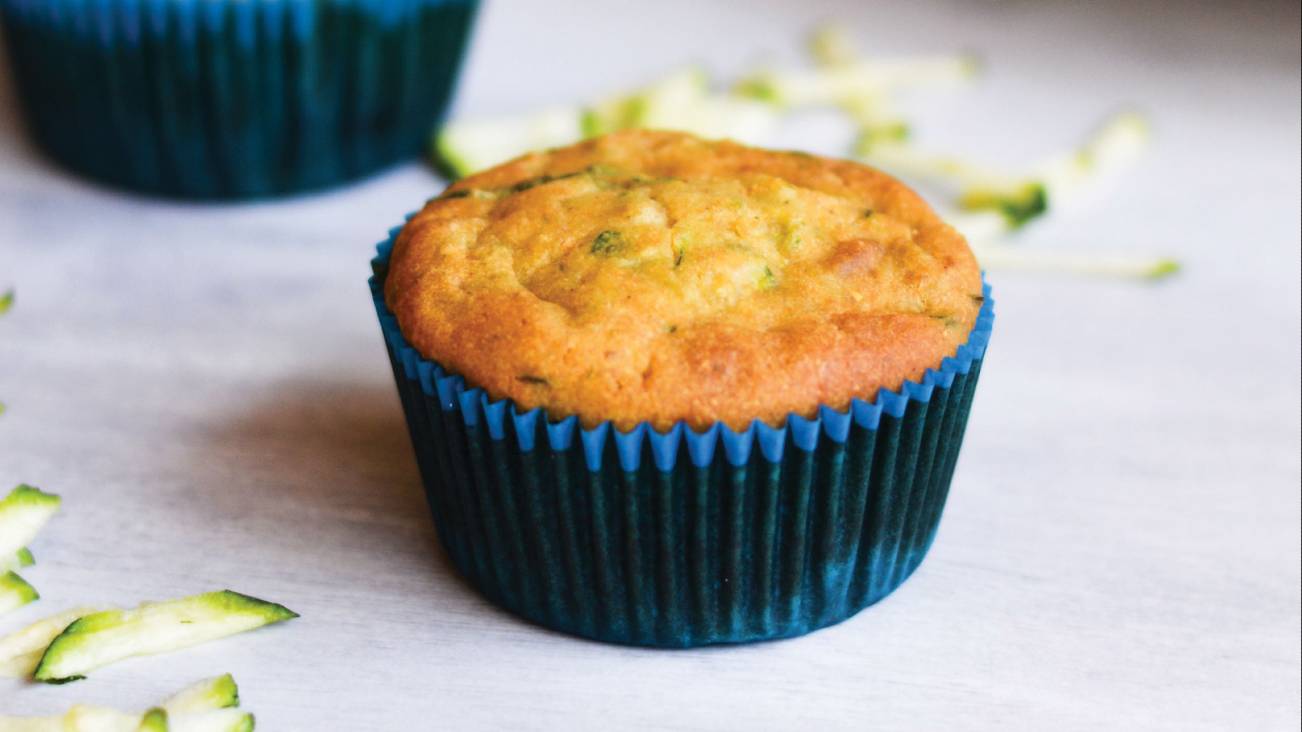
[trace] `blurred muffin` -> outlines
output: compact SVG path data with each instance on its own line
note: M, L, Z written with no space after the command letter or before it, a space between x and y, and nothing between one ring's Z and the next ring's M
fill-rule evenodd
M477 0L109 0L89 4L78 0L0 0L6 44L27 124L37 144L63 166L99 181L155 194L195 198L238 198L293 193L356 178L419 154L450 97Z
M993 315L976 263L964 240L900 182L864 166L797 153L766 151L674 133L633 131L519 159L459 182L408 221L380 251L372 287L437 525L455 564L490 598L542 624L606 641L680 646L794 636L843 619L888 593L915 569L935 534Z

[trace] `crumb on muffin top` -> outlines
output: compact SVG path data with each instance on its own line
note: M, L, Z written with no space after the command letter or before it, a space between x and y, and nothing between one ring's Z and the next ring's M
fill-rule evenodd
M459 181L410 220L396 239L385 282L385 298L407 340L423 354L499 398L510 398L523 408L544 407L553 420L576 414L587 427L608 419L623 430L645 420L662 431L680 420L699 430L719 420L741 430L756 418L780 426L790 412L812 417L820 403L838 408L919 377L966 341L982 302L979 268L963 238L902 183L868 166L795 152L770 151L669 132L628 131L521 158Z

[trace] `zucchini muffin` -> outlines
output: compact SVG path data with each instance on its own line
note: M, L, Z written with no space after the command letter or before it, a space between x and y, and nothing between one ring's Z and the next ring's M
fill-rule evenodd
M608 420L624 431L642 421L664 431L680 420L699 430L718 420L741 430L754 418L779 426L791 412L811 418L821 404L844 410L852 397L869 397L921 376L968 339L982 301L980 272L969 248L918 196L890 176L860 165L797 153L768 151L672 133L633 131L522 158L457 183L412 219L397 238L386 284L386 300L412 346L490 393L527 408L542 407L554 418L577 414L587 427Z
M917 195L886 174L858 164L662 132L629 131L522 158L460 181L391 233L374 261L371 288L436 527L453 563L486 596L522 616L552 628L606 641L676 647L788 637L838 622L887 595L917 568L936 534L993 319L992 302L970 249Z
M198 199L238 199L290 194L342 183L419 156L452 95L479 0L13 0L0 0L0 23L26 125L35 143L58 164L94 180L151 194Z

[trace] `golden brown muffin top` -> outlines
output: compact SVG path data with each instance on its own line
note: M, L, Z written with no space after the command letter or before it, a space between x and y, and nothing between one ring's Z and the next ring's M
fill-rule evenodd
M982 302L979 269L965 241L911 190L882 172L851 162L753 148L675 133L630 130L544 153L530 154L456 183L413 218L395 239L384 295L406 338L418 351L498 398L509 398L525 409L542 406L555 420L575 413L587 427L608 419L623 430L645 420L662 431L681 419L699 430L719 420L741 430L754 418L780 426L790 411L812 417L821 403L842 409L855 397L872 399L880 388L895 389L936 366L968 338Z

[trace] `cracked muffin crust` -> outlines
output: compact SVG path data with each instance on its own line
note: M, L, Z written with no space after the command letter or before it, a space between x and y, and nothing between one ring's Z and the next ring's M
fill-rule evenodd
M791 412L812 417L821 403L839 409L920 376L966 341L982 302L979 267L964 240L907 187L885 174L857 163L710 141L679 133L628 131L517 159L456 183L408 222L396 240L385 281L385 298L407 340L423 354L499 398L510 398L525 409L543 406L553 420L576 414L586 427L608 420L625 431L644 421L664 431L680 420L699 430L719 421L742 430L755 418L780 426Z

